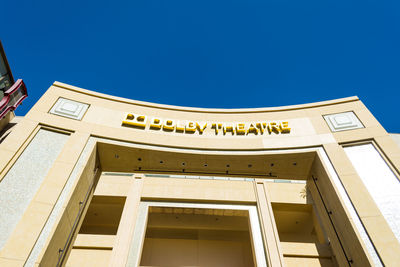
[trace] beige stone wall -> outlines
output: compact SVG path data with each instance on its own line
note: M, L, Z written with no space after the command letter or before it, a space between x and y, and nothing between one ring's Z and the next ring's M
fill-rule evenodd
M190 203L212 203L257 206L268 263L277 266L302 264L327 266L334 264L345 265L352 260L352 266L371 266L372 261L340 193L325 163L321 162L317 149L324 150L380 258L384 265L393 266L400 261L400 245L345 154L342 145L371 142L377 147L387 163L398 178L400 169L400 148L358 98L354 97L317 103L286 107L233 110L188 108L148 103L110 96L55 82L0 145L0 182L22 153L36 131L41 128L69 133L70 137L46 177L35 198L44 200L45 205L32 202L0 254L0 265L21 266L29 260L37 265L52 266L58 262L72 266L85 265L91 258L117 266L126 265L140 201L170 201ZM112 238L77 235L93 196L118 196L126 198L117 232ZM148 121L145 129L125 126L121 124L130 113L171 120L207 123L207 127L201 135L198 130L193 134L177 131L151 130ZM264 134L226 135L216 133L211 124L274 122L288 122L291 133L268 133L265 127ZM314 227L315 241L301 245L302 242L280 241L281 224L277 226L275 216L278 207L280 218L293 218L299 216ZM353 111L363 128L332 132L322 115ZM49 113L60 97L89 105L81 120ZM186 178L168 178L144 177L149 173L164 175L186 175ZM106 176L106 172L136 173L132 176ZM284 181L297 180L308 181L302 184L290 183L274 183L274 179ZM72 114L77 111L70 107L64 112ZM304 254L311 260L305 264ZM328 237L331 242L329 247L326 242Z
M400 148L400 134L390 134L390 135L393 139L399 146Z

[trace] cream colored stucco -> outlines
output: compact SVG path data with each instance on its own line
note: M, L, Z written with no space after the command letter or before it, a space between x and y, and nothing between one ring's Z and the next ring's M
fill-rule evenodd
M131 100L107 95L55 82L27 114L13 129L0 145L0 184L15 164L39 129L45 129L68 134L69 138L44 178L37 193L27 207L0 253L0 266L32 265L51 266L57 265L78 266L91 264L115 266L127 265L132 241L142 248L143 240L134 240L140 215L139 205L145 201L201 204L248 205L256 208L261 228L260 235L264 247L265 261L272 266L345 266L352 262L351 266L363 266L374 265L369 250L358 227L362 227L383 265L394 266L400 261L400 245L343 149L346 144L373 143L398 180L400 167L400 148L374 117L357 97L285 107L248 109L208 109L172 106ZM123 122L130 113L182 122L189 121L208 123L202 135L199 130L192 134L183 131L152 130L148 121L145 129L124 126ZM214 123L234 124L239 123L276 122L288 122L290 133L277 132L251 133L244 135L218 134L210 127ZM331 132L322 115L353 112L365 128ZM50 111L60 97L89 106L81 120L51 114ZM96 221L95 215L110 223L108 228L93 225L84 220ZM79 233L80 229L88 229L94 233ZM231 243L236 250L240 245Z

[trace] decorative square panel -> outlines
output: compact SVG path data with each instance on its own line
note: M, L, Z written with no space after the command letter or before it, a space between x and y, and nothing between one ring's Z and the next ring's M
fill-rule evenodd
M83 103L63 98L59 98L55 104L52 108L49 113L73 119L80 120L81 120L83 116L87 110L89 106L88 104Z
M341 131L355 129L364 128L364 127L360 121L354 113L355 112L349 111L351 112L347 112L334 114L325 115L323 116L325 120L329 126L332 132L336 132Z

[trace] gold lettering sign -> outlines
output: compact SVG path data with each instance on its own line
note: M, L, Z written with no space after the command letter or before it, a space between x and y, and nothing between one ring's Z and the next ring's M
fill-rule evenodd
M231 135L229 136L237 135L241 135L245 136L249 135L253 136L260 135L272 135L289 134L291 131L288 121L269 121L247 122L232 123L222 122L214 122L210 123L202 121L181 121L173 119L166 119L155 117L149 118L145 115L139 115L132 113L128 113L122 122L122 126L132 127L145 130L147 129L156 131L173 132L189 134L198 133L200 136L206 132L216 135Z

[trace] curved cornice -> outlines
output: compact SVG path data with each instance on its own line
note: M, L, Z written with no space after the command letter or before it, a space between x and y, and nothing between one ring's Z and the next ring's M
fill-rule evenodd
M228 114L243 113L253 113L274 112L295 110L333 105L351 102L359 101L359 98L356 96L349 97L326 101L302 104L277 107L251 108L228 109L208 108L202 108L190 107L178 106L154 103L129 99L110 95L84 89L78 87L55 81L52 86L54 86L79 93L113 101L140 106L160 109L187 112L210 113Z

